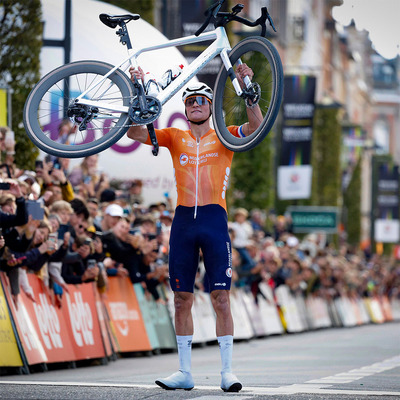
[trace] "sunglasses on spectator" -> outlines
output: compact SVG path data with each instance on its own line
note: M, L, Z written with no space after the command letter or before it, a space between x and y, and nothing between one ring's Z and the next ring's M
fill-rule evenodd
M199 106L202 106L208 103L212 103L211 102L207 97L203 96L190 96L192 97L188 97L185 101L185 105L188 107L189 107L193 106L196 101Z

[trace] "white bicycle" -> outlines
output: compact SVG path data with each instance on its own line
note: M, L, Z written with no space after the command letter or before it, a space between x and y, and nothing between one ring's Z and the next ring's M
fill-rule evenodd
M100 15L100 20L110 28L117 28L122 44L127 45L128 57L116 66L100 61L82 61L66 64L50 72L39 81L28 96L23 113L23 120L27 134L34 144L48 154L66 158L79 158L101 152L116 143L126 132L131 125L147 125L153 145L153 155L158 153L158 144L152 123L160 116L164 104L218 54L223 62L215 82L212 110L214 128L219 139L225 147L236 152L246 151L253 148L262 141L272 128L278 114L283 94L283 75L282 64L277 50L265 37L267 19L275 31L272 19L265 6L262 10L261 16L254 22L238 16L244 5L238 4L229 12L220 12L224 0L220 0L207 10L205 22L194 35L172 40L165 43L148 47L133 49L126 25L129 21L140 19L139 15ZM138 67L138 58L142 53L205 41L213 41L175 80L155 97L146 95L141 82L130 80L128 70L130 66ZM250 27L261 26L261 36L253 36L242 39L232 50L224 26L231 21L237 21ZM255 105L259 105L262 115L259 126L251 135L243 138L234 137L226 127L232 125L240 126L248 122L248 114ZM68 117L75 126L75 132L70 135L66 143L59 139L57 132L49 132L49 120L59 122ZM246 63L254 73L253 79L244 78L246 88L241 88L235 74L235 68L242 63ZM212 20L215 28L208 32L203 32Z

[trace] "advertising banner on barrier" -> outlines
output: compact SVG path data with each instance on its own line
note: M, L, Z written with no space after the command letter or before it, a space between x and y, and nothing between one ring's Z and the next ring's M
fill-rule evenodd
M118 350L110 325L107 311L103 302L100 297L98 290L94 290L95 295L97 312L100 326L100 329L104 345L106 356L111 356L118 351Z
M49 290L35 274L28 274L28 280L34 294L35 302L28 298L22 290L19 296L17 307L12 300L8 280L3 276L2 280L5 284L5 293L29 364L65 362L91 358L101 358L105 356L104 345L102 340L94 293L95 288L93 284L69 285L69 293L64 294L61 308L55 307Z
M5 296L1 282L0 283L0 367L4 366L17 367L23 366L17 343L12 325L11 318L9 313L7 304Z
M161 302L157 303L151 294L148 298L141 284L138 283L133 285L139 304L145 324L148 335L153 348L166 349L176 349L176 336L168 310L167 305Z
M5 286L5 291L10 308L29 364L70 361L76 360L75 354L67 331L67 327L60 309L54 307L49 294L43 283L34 275L28 274L29 282L34 294L35 302L28 298L22 290L18 298L18 307L16 307L11 297L9 285Z
M99 319L96 306L95 293L96 288L92 282L79 285L68 285L69 293L64 294L62 311L63 317L66 323L70 337L72 346L74 350L77 360L92 358L101 358L105 357L105 352L100 327Z
M108 282L109 286L105 302L112 326L119 348L120 352L148 351L152 350L141 313L138 301L134 292L132 284L129 278L113 277L109 277Z

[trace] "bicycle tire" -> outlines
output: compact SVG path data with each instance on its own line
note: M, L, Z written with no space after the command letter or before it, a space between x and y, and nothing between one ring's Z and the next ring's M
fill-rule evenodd
M110 64L98 61L80 61L64 65L52 71L42 78L31 91L26 100L23 112L23 121L27 135L35 145L46 153L63 158L77 158L84 157L98 153L111 146L121 138L128 129L130 122L129 113L112 113L106 110L99 109L97 119L93 118L87 125L87 129L80 131L75 117L69 118L75 127L76 133L69 135L68 141L64 143L58 136L58 126L67 117L67 110L64 105L65 98L70 106L74 99L99 76L103 76L114 67ZM134 87L127 75L118 68L103 84L87 94L86 99L93 98L100 99L120 105L128 106L130 101L134 94ZM68 84L63 84L68 79Z
M227 126L241 126L248 122L247 111L245 100L237 95L234 89L230 78L224 66L221 67L215 82L213 105L213 116L214 128L219 139L225 147L234 152L241 152L249 150L258 145L267 135L271 129L278 115L283 95L283 70L280 57L273 44L263 37L249 37L239 42L228 54L234 70L236 63L239 59L253 69L254 75L251 82L260 84L260 99L258 103L263 117L258 128L251 134L243 138L236 137L228 131Z

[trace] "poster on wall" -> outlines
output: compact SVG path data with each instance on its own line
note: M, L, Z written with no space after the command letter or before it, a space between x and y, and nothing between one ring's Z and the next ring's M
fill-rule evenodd
M375 196L373 200L375 221L374 219L374 239L376 242L389 243L397 243L400 239L399 201L399 167L388 162L377 162L377 179L375 183L376 188L373 192Z
M313 123L315 104L316 78L312 76L300 75L285 76L284 83L283 117L281 139L281 149L278 170L278 196L281 200L294 199L303 199L311 197L312 168L311 165L311 150Z

